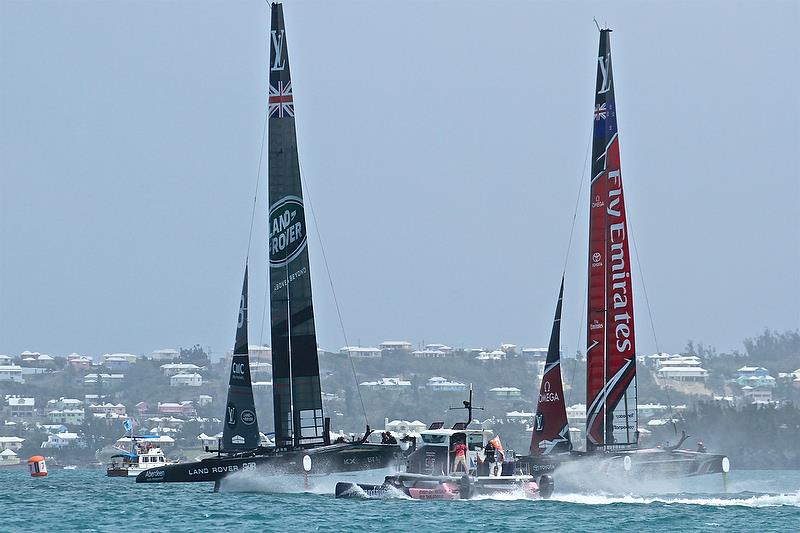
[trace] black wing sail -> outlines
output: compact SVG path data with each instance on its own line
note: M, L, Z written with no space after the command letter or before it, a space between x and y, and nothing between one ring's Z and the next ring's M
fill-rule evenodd
M260 445L260 435L256 415L251 379L248 345L248 327L247 312L248 290L248 270L246 265L237 324L235 345L231 362L229 386L223 430L223 440L222 449L231 451L255 449Z
M306 227L297 148L293 98L282 5L276 3L272 5L269 92L269 241L271 308L271 327L275 437L277 446L295 446L321 444L328 442L323 415L309 264Z

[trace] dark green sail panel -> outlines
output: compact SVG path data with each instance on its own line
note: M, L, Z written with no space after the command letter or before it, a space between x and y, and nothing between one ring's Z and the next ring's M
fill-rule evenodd
M275 437L277 446L302 446L322 444L327 441L323 416L307 242L307 233L297 149L293 98L282 6L276 2L272 7L269 91L269 209L268 248L270 265L271 327Z
M248 270L246 265L238 317L235 344L231 363L228 395L226 404L222 446L222 450L250 450L260 446L260 435L258 427L251 380L248 345L248 327L247 312L248 290Z

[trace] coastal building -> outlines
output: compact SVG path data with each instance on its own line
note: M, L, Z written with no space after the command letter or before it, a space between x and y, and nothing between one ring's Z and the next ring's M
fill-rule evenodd
M30 397L8 396L7 399L7 405L9 409L9 415L13 418L29 418L34 416L35 410L35 398Z
M0 366L13 364L13 357L7 355L1 354L0 355Z
M167 361L171 362L180 358L180 353L178 350L170 348L166 348L153 351L150 355L150 359L154 361Z
M379 349L387 355L393 355L409 354L413 349L412 343L405 341L385 341L379 344Z
M416 350L410 353L415 357L420 358L438 358L445 357L449 354L441 350L435 349L429 349L427 348L423 350Z
M547 348L522 348L522 357L526 359L538 359L542 358L542 359L546 358L548 350Z
M124 374L91 373L84 376L84 385L90 386L113 387L119 387L124 381Z
M455 381L450 381L441 376L436 376L429 379L426 386L433 392L452 392L461 393L467 391L467 385L463 383Z
M776 379L770 375L768 370L763 367L758 367L744 366L737 370L738 375L735 381L742 386L749 386L753 388L772 388L776 386Z
M73 409L77 409L82 407L83 403L81 400L73 398L67 398L61 397L58 399L52 399L47 401L46 407L46 411L54 410Z
M187 386L196 387L203 385L203 379L201 375L197 373L180 373L170 377L170 387L183 387Z
M426 350L431 350L444 352L446 354L450 354L453 352L453 348L447 345L438 343L433 343L429 344L426 344L425 347Z
M0 467L7 466L11 466L20 464L20 459L18 455L13 451L9 449L4 449L6 450L0 451Z
M204 449L206 448L217 449L220 439L222 439L222 432L212 436L207 435L203 432L196 438L201 441L201 445Z
M53 424L83 425L85 418L85 409L64 409L62 410L54 410L47 413L48 420Z
M75 353L73 353L67 356L67 364L75 368L82 369L88 369L92 366L93 362L92 358Z
M189 363L168 363L160 366L164 376L170 377L179 374L198 373L202 368L202 367Z
M0 365L0 382L6 381L9 382L24 383L25 381L23 377L23 368L17 365L12 364L10 365Z
M102 364L110 370L125 370L137 362L138 356L133 354L119 353L113 354L104 354L102 357Z
M0 450L4 450L9 449L15 451L19 451L22 447L25 439L15 436L0 436Z
M402 437L410 435L414 436L419 434L419 433L427 428L426 424L418 420L410 422L406 420L393 420L389 423L388 418L385 421L385 426L384 430L393 433Z
M474 358L480 361L498 361L506 359L506 353L499 350L493 351L482 351Z
M746 385L741 388L744 400L753 404L770 404L773 400L773 392L771 387L762 387L756 388Z
M48 434L55 434L59 433L68 432L69 430L66 425L57 423L53 424L37 424L37 427L44 430Z
M195 402L198 407L204 407L212 404L213 400L213 396L207 395L202 394L197 397L196 402Z
M174 415L180 415L189 417L197 415L196 410L192 401L184 401L179 403L173 403L167 402L163 403L159 402L157 410L159 414Z
M248 348L249 355L251 362L264 362L271 363L271 347L269 346L258 345L251 344Z
M109 402L100 404L89 405L88 410L92 415L98 418L112 418L112 415L122 416L126 416L126 408L122 403L113 404Z
M671 355L667 354L655 354L659 357L651 359L656 369L656 375L658 378L684 382L705 382L708 378L709 372L700 366L701 362L700 358L696 356Z
M409 390L411 387L411 382L398 377L383 377L375 381L369 381L360 383L359 385L375 391L392 391Z
M345 346L340 349L341 354L349 355L350 357L361 358L380 358L382 354L381 350L377 348L371 347Z
M67 432L61 432L63 433L52 434L48 435L47 441L42 443L41 448L44 449L61 449L73 447L85 447L85 442L81 439L77 433Z
M517 347L515 344L507 343L503 343L500 347L500 351L501 351L508 356L516 356L517 354Z
M488 393L492 398L503 400L516 399L521 397L521 390L516 387L497 387L489 389Z

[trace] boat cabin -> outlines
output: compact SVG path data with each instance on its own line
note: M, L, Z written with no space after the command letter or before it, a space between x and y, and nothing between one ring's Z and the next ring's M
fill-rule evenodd
M443 422L433 422L428 430L421 431L416 450L407 458L407 472L412 473L439 476L460 475L466 473L472 476L489 476L489 464L485 459L484 451L486 446L493 437L493 433L489 430L468 428L464 422L457 423L451 428L445 428ZM466 455L467 472L463 471L462 464L456 469L456 444L465 444L467 448ZM504 460L502 475L508 475L513 474L513 452L506 449Z

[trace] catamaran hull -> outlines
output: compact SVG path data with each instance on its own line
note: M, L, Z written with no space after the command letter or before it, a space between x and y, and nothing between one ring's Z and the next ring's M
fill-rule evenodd
M304 474L303 461L305 456L311 457L311 476L343 472L353 472L393 467L404 454L397 445L362 443L364 444L338 444L306 450L297 450L260 455L222 457L212 457L194 462L171 465L150 469L139 474L136 479L137 483L194 482L218 482L226 477L239 472L255 472L267 475Z
M431 476L415 474L399 474L387 476L383 484L378 485L343 482L336 483L335 497L349 499L384 499L398 496L421 500L445 500L468 499L480 496L492 496L506 494L521 494L530 499L548 498L552 495L554 484L551 476L543 475L538 484L532 476L476 477L468 476Z
M517 458L521 466L532 474L550 473L569 466L575 467L582 472L590 471L601 474L616 475L622 474L641 480L665 480L712 474L725 473L730 470L730 463L727 457L723 455L680 450L643 449L624 452L575 453L549 456L521 456Z

